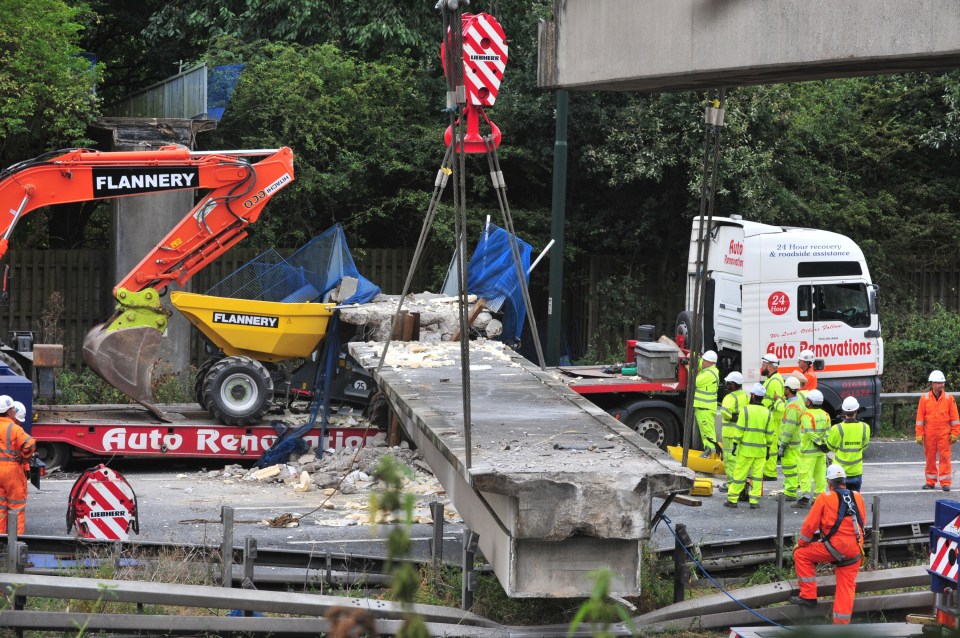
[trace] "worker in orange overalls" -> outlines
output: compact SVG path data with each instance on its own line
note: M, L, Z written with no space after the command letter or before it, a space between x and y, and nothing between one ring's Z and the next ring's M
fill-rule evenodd
M27 479L21 464L29 459L35 451L35 441L15 422L16 408L13 399L7 395L0 395L0 535L6 535L8 514L18 516L17 533L21 536L25 531L25 510L27 498Z
M938 479L943 491L950 491L952 482L951 445L957 441L960 434L960 418L954 398L944 391L945 375L939 370L933 370L928 378L932 389L920 398L916 419L916 442L924 447L926 461L924 489L935 489Z
M813 367L815 356L814 351L807 349L800 352L798 356L798 367L801 374L806 378L806 382L803 386L803 390L808 392L817 388L818 382L816 374Z
M865 505L859 492L853 492L845 488L846 474L841 466L834 464L827 468L828 491L818 495L802 526L798 542L793 554L799 587L799 596L792 596L789 602L806 607L814 607L817 603L816 563L835 563L836 587L833 608L833 624L847 624L851 622L856 586L856 579L859 572L863 551ZM818 531L821 537L814 542L814 536Z

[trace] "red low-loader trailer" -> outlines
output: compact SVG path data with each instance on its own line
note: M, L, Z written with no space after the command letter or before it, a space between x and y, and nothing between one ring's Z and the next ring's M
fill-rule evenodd
M38 446L38 454L48 467L64 467L73 457L105 458L116 457L201 458L255 461L276 440L278 433L268 421L246 426L223 425L211 418L208 412L196 404L164 405L163 409L173 422L163 423L138 405L124 405L34 406L33 422L29 429ZM322 449L335 449L357 447L378 433L376 427L328 427ZM312 449L320 446L320 424L304 437Z
M668 446L679 445L681 441L683 417L686 399L687 369L681 362L688 354L674 343L662 338L660 342L627 341L625 363L617 366L563 366L556 368L559 377L573 390L639 433L652 443L664 449ZM637 356L638 346L642 352L639 361ZM652 350L653 357L643 357Z

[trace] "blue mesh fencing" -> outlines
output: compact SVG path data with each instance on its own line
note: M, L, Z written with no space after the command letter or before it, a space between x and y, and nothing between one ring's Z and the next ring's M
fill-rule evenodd
M344 277L350 276L359 280L357 293L342 303L366 303L380 293L379 287L360 275L352 258L341 226L337 224L310 241L287 258L283 258L273 249L268 250L239 268L208 290L206 294L214 296L290 303L322 301L325 295L339 284Z

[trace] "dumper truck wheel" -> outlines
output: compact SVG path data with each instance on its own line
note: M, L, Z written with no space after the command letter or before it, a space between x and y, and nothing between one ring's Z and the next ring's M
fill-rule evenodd
M198 367L195 380L194 389L194 396L196 401L203 409L207 409L206 400L204 396L204 385L207 374L213 365L218 361L222 359L222 356L218 357L211 357L207 359Z
M227 425L243 425L257 422L269 409L273 396L273 383L269 372L263 364L247 357L239 356L230 356L222 359L213 364L206 376L203 387L203 397L208 410L214 418Z
M668 410L659 408L646 408L637 410L628 419L625 424L630 427L650 442L664 450L671 445L676 445L679 441L679 430L676 419Z

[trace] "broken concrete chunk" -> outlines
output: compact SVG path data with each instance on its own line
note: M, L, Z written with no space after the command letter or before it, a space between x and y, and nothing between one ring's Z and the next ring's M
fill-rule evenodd
M256 480L264 481L279 476L281 472L279 464L271 466L255 471L254 476Z

